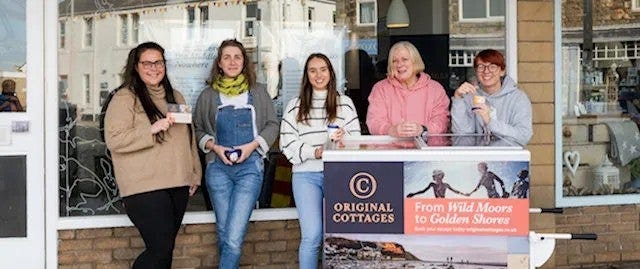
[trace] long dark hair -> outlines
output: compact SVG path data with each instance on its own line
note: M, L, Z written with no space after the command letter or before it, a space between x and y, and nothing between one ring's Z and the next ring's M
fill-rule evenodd
M329 58L323 54L319 53L312 53L307 59L304 68L299 98L300 102L298 113L296 118L297 122L306 122L307 124L310 116L310 110L312 106L313 93L313 89L309 79L307 71L309 63L312 59L317 58L322 59L327 65L330 75L330 79L327 85L327 95L325 103L326 114L328 122L333 122L337 117L338 95L336 83L336 76Z
M164 49L158 44L154 42L146 42L140 44L129 52L126 64L123 71L124 82L118 89L127 88L134 92L134 93L140 101L145 113L152 124L165 116L156 106L153 102L148 92L146 84L142 80L136 68L137 65L140 59L141 54L148 50L155 50L161 53L163 60L165 60L164 53ZM169 80L165 69L165 74L160 83L164 88L165 92L165 100L169 103L176 103L172 85ZM160 132L155 135L155 140L161 144L164 140L164 132Z
M220 45L217 50L217 55L214 61L210 76L207 82L209 85L221 77L224 76L223 71L219 66L222 56L222 52L224 48L231 46L239 48L242 54L243 58L243 66L242 73L245 77L249 84L249 88L254 88L256 81L256 74L253 68L253 66L245 48L240 42L235 39L228 39L223 41Z

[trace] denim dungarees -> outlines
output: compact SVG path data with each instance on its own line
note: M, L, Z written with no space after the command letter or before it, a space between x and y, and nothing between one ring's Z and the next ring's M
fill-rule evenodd
M244 162L234 164L230 166L225 164L218 158L208 164L206 171L206 182L216 219L220 260L219 268L238 268L244 238L252 211L254 208L262 186L264 168L262 159L259 153L255 151ZM253 96L249 91L248 96L248 107L236 107L232 105L223 106L219 94L217 98L218 109L216 120L216 144L228 147L233 147L248 143L255 139L253 119Z

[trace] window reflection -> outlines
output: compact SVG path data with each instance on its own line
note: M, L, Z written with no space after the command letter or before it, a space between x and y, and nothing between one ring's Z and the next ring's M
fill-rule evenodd
M0 82L2 86L0 94L0 112L25 112L27 107L26 92L26 30L25 25L26 17L26 0L17 0L15 1L0 1Z
M120 84L122 71L128 51L139 42L154 41L165 47L167 73L173 85L192 105L205 85L218 44L224 39L234 37L244 44L255 67L259 83L265 83L280 116L284 105L298 94L304 61L311 52L322 52L329 56L336 71L339 88L354 100L364 131L368 103L367 98L373 84L385 76L387 65L386 56L391 45L399 40L409 40L418 47L427 64L427 72L451 92L462 82L472 80L475 75L472 66L474 54L483 49L492 48L504 51L504 1L486 1L481 15L492 20L465 22L458 6L469 1L445 0L438 10L425 6L423 0L405 0L408 6L420 6L410 11L410 17L437 15L448 19L448 25L420 25L419 20L409 29L391 30L384 28L383 20L389 3L375 0L239 1L172 1L165 3L142 1L76 1L66 0L59 3L61 33L59 56L60 102L60 216L122 213L111 164L99 131L99 117L102 103L110 91ZM270 153L270 158L265 167L265 182L257 207L261 208L294 206L291 190L291 166L278 151L276 145ZM209 203L201 190L191 199L189 210L206 210Z
M640 150L637 146L640 142L640 133L637 128L640 123L640 81L639 77L640 61L640 29L638 25L639 19L631 15L635 6L616 4L603 8L602 1L567 1L562 4L562 82L563 173L562 184L564 196L581 196L640 193ZM575 10L583 10L584 16L575 16Z

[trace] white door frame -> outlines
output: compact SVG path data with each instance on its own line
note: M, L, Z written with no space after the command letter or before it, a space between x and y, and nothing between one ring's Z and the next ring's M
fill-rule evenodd
M0 117L0 125L11 126L11 121L29 121L29 131L24 133L11 133L11 145L0 146L0 155L7 156L26 155L26 196L27 236L19 238L0 238L0 268L15 268L19 266L26 268L45 268L45 218L44 149L44 101L45 97L44 78L44 53L43 46L44 42L42 28L44 20L43 12L44 8L42 0L26 0L26 25L26 64L27 112L3 113Z
M42 28L44 39L50 41L45 43L42 49L44 53L44 61L43 65L45 69L44 74L45 79L44 92L44 108L45 130L44 134L45 146L45 164L44 168L46 176L45 178L46 200L46 265L45 269L54 269L58 268L58 246L57 242L58 238L57 225L59 217L59 167L58 114L59 116L58 105L59 96L58 89L58 70L57 66L58 34L58 1L40 0L44 8Z

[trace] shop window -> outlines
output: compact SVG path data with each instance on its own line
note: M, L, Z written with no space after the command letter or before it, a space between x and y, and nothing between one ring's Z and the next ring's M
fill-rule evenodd
M131 13L132 25L131 37L133 45L134 44L138 44L138 43L139 37L138 39L139 31L139 25L140 17L138 13L133 13L132 15Z
M315 14L315 9L313 7L309 7L307 11L307 19L308 29L311 30L312 30L313 23Z
M376 0L360 0L356 2L358 6L357 11L357 23L361 25L374 25L377 21L376 4Z
M84 21L84 29L83 27L84 33L83 46L86 47L91 47L93 44L93 18L85 18Z
M195 8L191 6L189 6L186 11L187 13L187 24L189 25L193 25L195 21Z
M493 20L504 17L505 11L505 1L501 0L459 0L460 5L461 17L460 15L461 20Z
M567 2L556 3L556 8L561 8L561 16L555 19L561 21L556 28L561 40L556 42L557 49L562 55L556 62L557 75L556 96L556 107L558 136L556 140L560 148L556 160L556 197L558 206L575 206L636 203L640 198L640 134L638 127L640 123L640 37L636 34L640 29L635 23L623 20L620 14L630 14L632 7L628 6L619 11L615 10L596 10L595 6L589 7L581 6L579 10L585 10L585 16L572 16L576 9ZM589 1L572 3L582 5ZM583 25L593 25L587 29Z
M226 3L214 1L207 5L184 7L194 1L149 2L145 1L114 1L113 8L128 16L127 40L130 46L149 39L164 46L167 59L167 73L174 87L180 91L192 105L204 87L219 41L228 38L238 38L248 50L248 59L254 63L257 79L275 92L274 105L279 116L287 102L298 95L302 73L301 69L309 53L320 51L328 54L333 62L339 89L353 99L365 132L367 97L373 85L385 76L390 43L408 39L417 46L430 72L450 93L459 83L473 79L471 64L475 54L479 49L494 48L505 52L504 18L499 16L497 26L490 29L480 22L477 27L468 27L470 22L458 23L459 11L455 0L437 10L423 6L424 0L405 0L407 6L421 7L410 11L410 16L448 16L450 25L435 27L412 19L411 29L418 29L416 34L398 36L386 32L380 33L365 23L377 23L376 13L383 1L317 0L295 1L279 1L280 5L263 5L264 1L234 1ZM97 116L100 112L100 101L110 91L122 83L122 69L128 53L114 35L114 27L124 18L102 10L100 6L76 1L72 15L71 5L60 5L59 20L65 22L66 50L59 50L58 57L61 84L59 140L60 158L60 216L101 215L124 214L109 156L99 134ZM265 168L265 183L256 208L288 208L285 215L268 213L269 218L288 218L295 213L291 187L291 165L278 152L278 145L274 145L270 154L272 161ZM189 201L188 212L211 210L206 193L202 188ZM479 30L487 32L487 37L468 37ZM100 51L90 51L83 48L92 46L101 47ZM432 33L433 29L447 29L448 33ZM80 49L67 44L83 44ZM508 1L503 4L515 5L515 1ZM94 16L83 20L79 16Z
M200 15L200 22L202 25L206 25L209 20L209 7L207 6L201 6L199 7Z
M244 27L244 37L253 37L256 33L255 34L257 23L258 11L258 7L256 2L247 3L247 4L245 8Z

